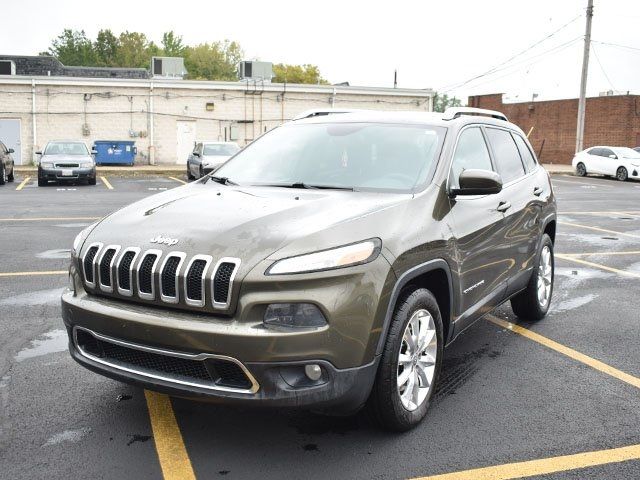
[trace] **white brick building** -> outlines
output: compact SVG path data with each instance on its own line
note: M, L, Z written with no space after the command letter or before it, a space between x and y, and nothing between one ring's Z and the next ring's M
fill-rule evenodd
M0 76L0 139L16 151L15 160L25 165L33 160L35 152L53 139L83 139L89 147L94 140L134 140L138 149L137 163L183 163L195 140L234 140L243 145L306 109L327 107L392 110L432 111L432 90L282 84L146 79L96 79L92 78Z

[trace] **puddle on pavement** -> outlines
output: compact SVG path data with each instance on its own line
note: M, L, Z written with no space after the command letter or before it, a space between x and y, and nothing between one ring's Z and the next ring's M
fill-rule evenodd
M552 302L551 309L550 309L552 313L558 313L573 310L577 308L581 307L589 303L595 299L598 295L592 294L586 295L574 298L571 298L557 302Z
M82 438L91 432L91 428L87 427L81 429L73 430L67 430L56 434L50 437L42 446L51 446L66 442L75 443L79 442Z
M53 250L48 250L37 254L36 257L43 259L70 259L70 249L51 249Z
M20 362L26 359L37 357L66 350L68 346L68 342L67 331L60 329L45 333L39 338L31 341L31 345L28 347L23 349L14 357L16 361Z
M0 300L0 306L32 306L50 304L58 304L62 293L64 289L62 288L43 290L17 295Z

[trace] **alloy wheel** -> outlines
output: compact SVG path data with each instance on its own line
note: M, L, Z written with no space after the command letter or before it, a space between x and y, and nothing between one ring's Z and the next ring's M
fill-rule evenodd
M624 167L620 167L617 172L617 179L621 181L625 181L627 179L628 175L628 174L625 168Z
M425 400L434 378L437 352L437 335L435 323L430 313L423 308L414 312L405 328L398 357L397 378L397 390L403 405L408 411L415 411Z
M541 307L546 307L550 299L552 284L553 271L552 262L552 256L551 251L548 245L545 245L542 250L538 267L537 292L538 301Z
M577 166L577 174L580 176L585 176L586 174L586 169L584 165L585 164L579 163Z

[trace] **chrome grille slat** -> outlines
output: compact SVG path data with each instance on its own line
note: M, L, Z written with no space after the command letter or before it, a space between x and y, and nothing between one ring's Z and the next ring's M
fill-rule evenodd
M122 247L118 245L107 245L97 242L88 246L80 260L80 264L84 277L85 285L92 291L98 290L103 293L152 301L159 300L166 303L206 309L211 312L229 310L232 302L234 281L242 260L234 257L223 257L214 262L211 255L195 255L189 259L185 252L175 251L165 252L159 249L142 250L137 247Z

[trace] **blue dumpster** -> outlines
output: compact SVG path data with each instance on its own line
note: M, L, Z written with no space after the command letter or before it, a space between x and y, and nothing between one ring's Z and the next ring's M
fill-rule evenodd
M93 148L96 152L95 159L97 165L112 164L118 164L133 165L135 156L137 152L134 141L104 140L94 141Z

